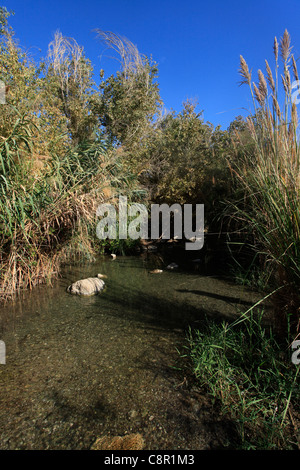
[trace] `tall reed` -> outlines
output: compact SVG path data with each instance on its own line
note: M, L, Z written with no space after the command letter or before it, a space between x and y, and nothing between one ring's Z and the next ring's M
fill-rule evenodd
M255 251L263 261L262 268L270 271L270 277L276 287L282 287L276 298L276 325L286 326L288 317L292 316L292 321L297 324L300 308L299 284L300 280L300 159L298 132L297 100L299 89L298 72L296 62L293 55L289 33L285 31L280 41L274 40L274 59L275 69L274 73L266 60L266 75L259 69L257 83L252 82L252 75L244 58L240 56L240 68L241 82L249 86L253 102L254 112L247 117L247 125L253 144L251 153L245 149L243 156L234 170L244 194L243 201L234 205L234 216L246 223L246 230L253 235Z

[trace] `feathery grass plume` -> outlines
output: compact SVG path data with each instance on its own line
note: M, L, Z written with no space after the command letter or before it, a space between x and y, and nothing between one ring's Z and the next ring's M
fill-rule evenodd
M273 104L277 117L280 119L281 119L281 110L276 97L274 95L272 96Z
M246 117L247 126L253 139L255 140L256 138L256 134L255 127L253 121L253 119L249 116Z
M60 31L55 31L54 40L49 43L48 50L48 57L52 64L55 74L59 77L62 90L62 92L68 94L70 82L70 74L68 68L64 66L67 63L72 63L74 70L74 78L77 82L81 83L82 78L81 63L83 56L83 47L79 46L75 39L64 37Z
M275 83L273 77L272 72L267 60L265 60L267 73L267 79L270 85L271 89L273 93L274 95L275 93Z
M268 90L266 81L264 75L261 70L258 70L259 82L259 90L263 100L264 102L266 99L268 94Z
M275 59L276 63L278 60L278 50L279 50L277 38L275 36L274 40L273 51L274 51Z
M297 80L298 82L299 79L297 67L296 62L293 54L292 57L292 62L293 72L295 80Z
M256 99L261 106L263 105L264 101L263 97L259 89L255 83L253 81L253 85L254 93Z
M288 94L288 85L286 81L286 77L283 75L281 75L282 82L285 93Z
M285 66L284 73L285 80L288 92L289 95L291 92L291 82L290 73L288 67Z
M290 42L291 44L290 36L287 30L285 30L284 33L283 37L281 38L280 45L280 52L284 63L286 63L288 62L291 51L292 47L291 49Z
M297 107L295 102L293 102L292 105L291 118L292 116L292 122L295 127L296 129L298 125L298 118Z
M239 73L243 78L244 79L240 81L240 85L245 84L251 85L251 73L245 60L241 54L240 56L240 66Z
M132 72L138 73L139 71L143 69L144 62L143 61L143 56L139 52L136 46L130 41L127 38L117 34L110 31L104 31L96 28L97 37L109 48L116 52L121 59L116 59L121 63L122 69L126 76Z

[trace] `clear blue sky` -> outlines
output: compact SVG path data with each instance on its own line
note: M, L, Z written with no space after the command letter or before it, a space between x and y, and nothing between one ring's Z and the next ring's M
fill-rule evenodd
M125 36L137 46L140 52L152 57L158 63L160 92L166 108L180 111L185 98L196 98L199 103L199 110L204 109L204 119L225 129L238 114L246 115L250 105L249 91L246 86L239 87L239 55L243 55L253 72L256 81L258 68L265 70L264 59L273 64L273 42L275 35L279 40L287 28L291 36L296 59L300 58L300 0L262 0L258 1L224 0L205 1L199 0L151 0L80 0L2 0L1 4L9 10L14 10L16 15L9 20L22 46L37 58L46 55L49 42L53 39L54 32L59 29L63 35L74 37L80 45L84 46L86 56L92 61L95 69L97 83L99 70L104 68L106 77L117 70L117 63L105 56L104 46L96 40L95 28L112 31Z

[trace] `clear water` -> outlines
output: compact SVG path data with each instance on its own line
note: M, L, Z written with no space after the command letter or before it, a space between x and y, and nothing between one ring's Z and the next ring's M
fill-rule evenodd
M19 298L1 308L0 321L0 338L6 343L6 365L0 365L0 449L88 449L99 436L141 433L148 449L211 449L227 447L233 437L230 425L221 418L209 399L197 389L186 367L186 359L181 357L184 350L186 331L189 325L199 326L206 316L233 318L259 298L257 294L213 276L208 276L193 270L164 271L160 274L150 274L149 269L165 267L165 263L160 255L119 258L113 261L107 256L100 257L96 262L65 268L61 279L54 282L52 287L43 286L22 294ZM107 274L106 289L101 295L87 298L69 295L65 289L72 282L98 273Z

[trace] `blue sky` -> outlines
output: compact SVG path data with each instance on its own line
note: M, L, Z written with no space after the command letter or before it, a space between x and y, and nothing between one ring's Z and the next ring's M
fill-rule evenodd
M281 38L286 28L290 33L296 59L300 58L300 0L265 0L244 2L240 0L216 0L212 1L192 0L181 1L175 0L86 0L85 2L77 0L2 0L1 4L9 10L14 10L16 15L9 20L22 47L30 52L36 59L47 54L48 45L57 29L64 35L73 37L84 47L86 55L92 62L95 67L95 79L99 83L98 75L101 68L105 70L106 77L117 70L118 63L106 56L110 54L96 38L95 28L112 31L126 37L136 45L141 53L151 56L158 63L160 92L162 99L167 110L173 109L178 112L182 109L182 102L188 98L196 99L199 103L198 110L203 110L205 120L226 129L232 120L239 114L246 115L251 105L249 91L246 86L239 87L239 55L243 55L254 74L252 78L256 80L258 68L265 70L265 58L273 65L273 45L274 37Z

